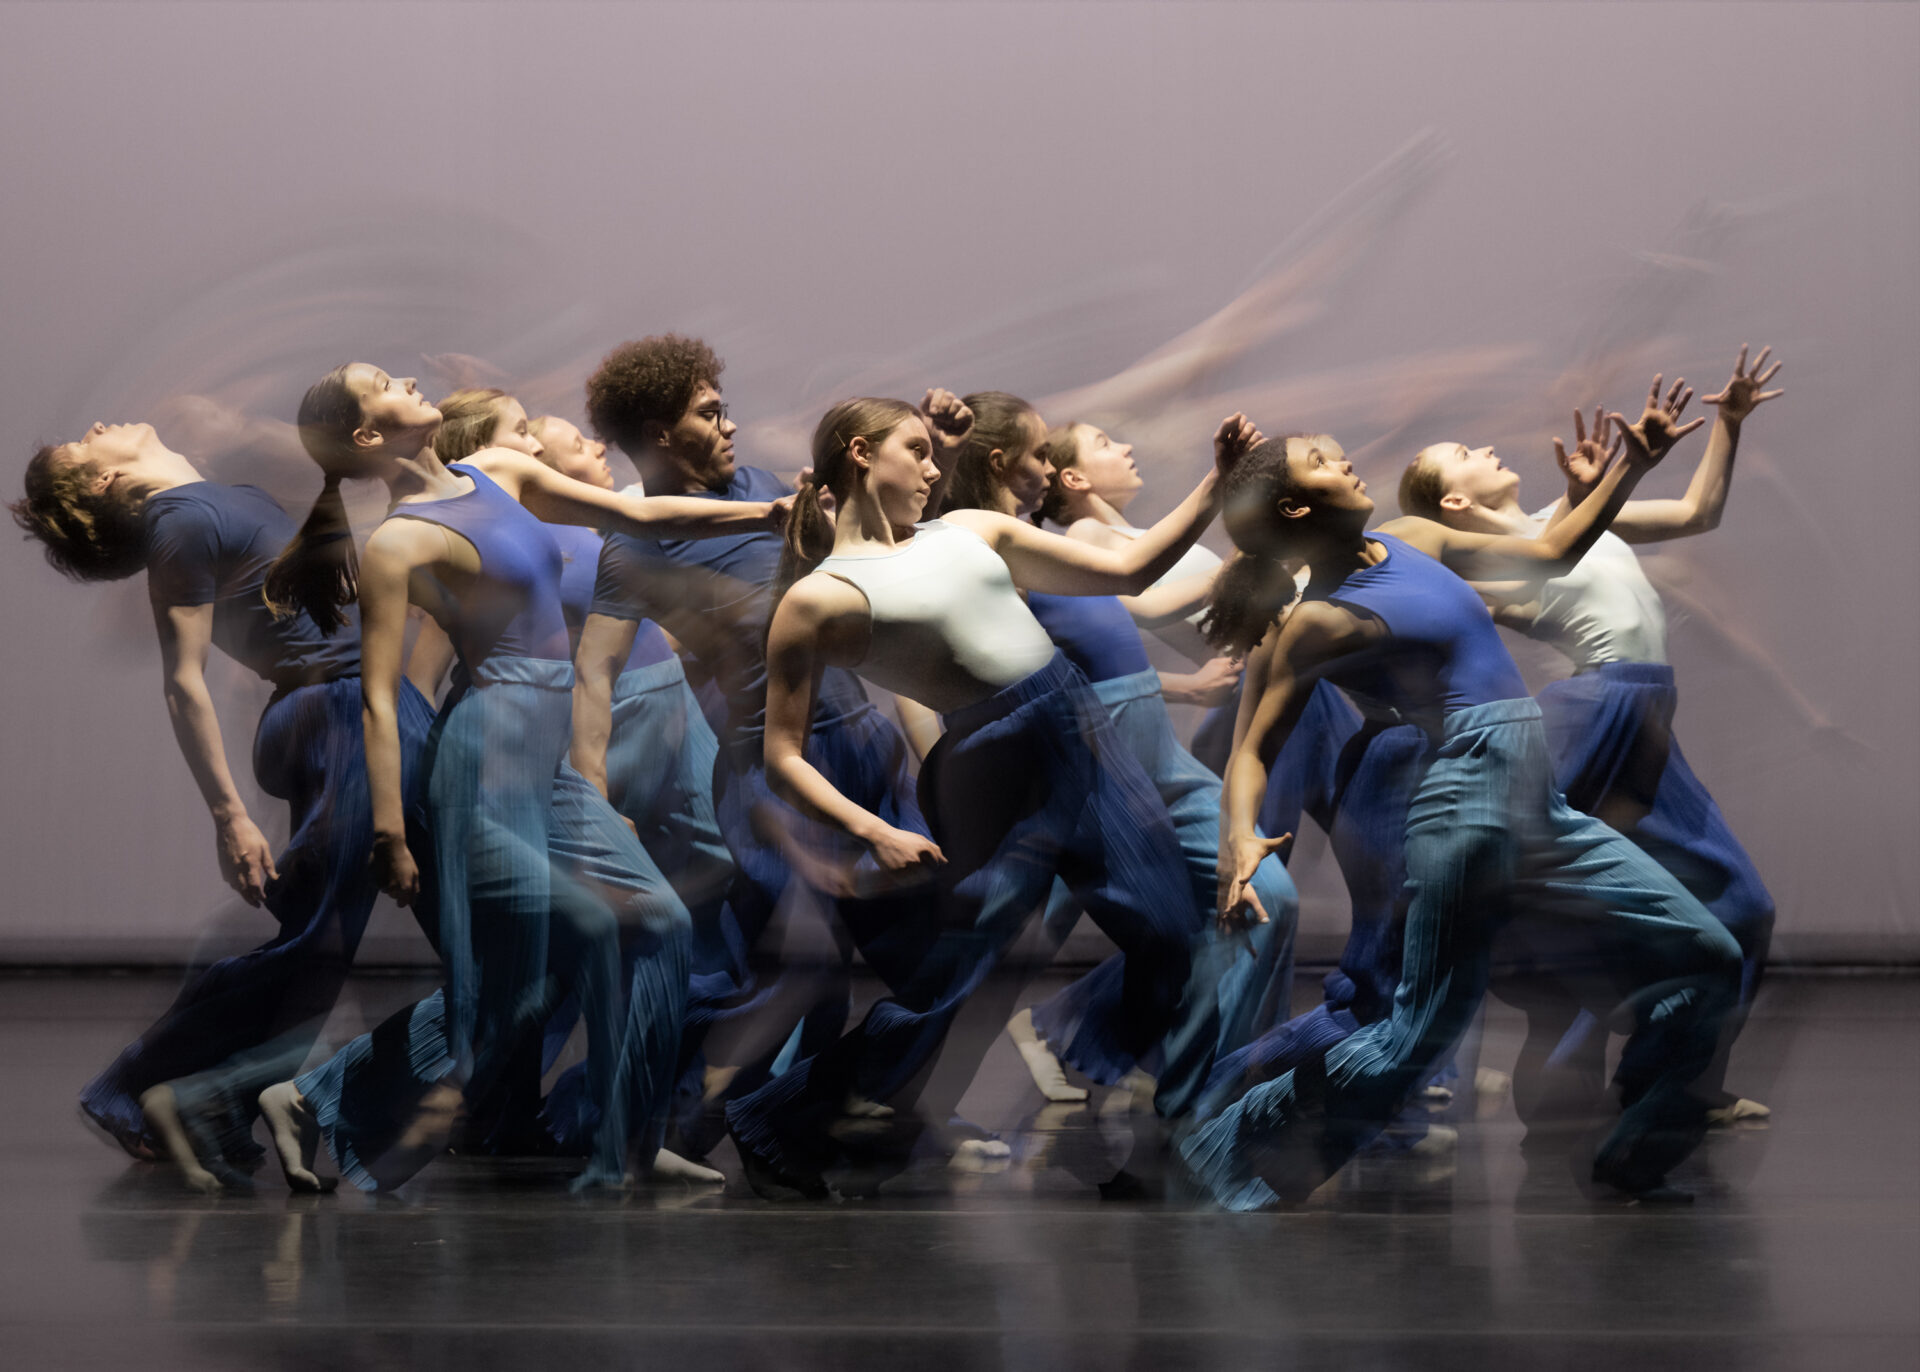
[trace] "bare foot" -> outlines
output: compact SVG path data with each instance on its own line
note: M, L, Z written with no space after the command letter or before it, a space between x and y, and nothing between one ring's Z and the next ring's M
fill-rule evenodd
M871 1100L850 1092L845 1099L842 1106L842 1113L847 1116L864 1119L887 1119L893 1117L894 1111L891 1106Z
M1018 1050L1037 1088L1046 1100L1056 1103L1073 1103L1088 1100L1089 1092L1085 1089L1072 1086L1066 1079L1062 1065L1044 1040L1039 1037L1034 1027L1030 1009L1022 1009L1007 1024L1006 1031Z
M1744 1124L1757 1124L1770 1119L1771 1109L1762 1103L1739 1097L1729 1105L1709 1110L1705 1116L1711 1127L1731 1127Z
M662 1147L657 1153L649 1170L649 1179L655 1182L673 1182L703 1185L721 1185L725 1183L725 1175L714 1169L689 1160Z
M337 1178L320 1178L312 1169L319 1142L318 1125L304 1098L290 1080L267 1087L257 1100L266 1122L287 1183L294 1192L329 1193L337 1186Z
M162 1084L145 1091L138 1100L149 1127L160 1136L168 1156L191 1189L206 1195L220 1194L222 1184L201 1162L179 1116L175 1095L170 1086Z

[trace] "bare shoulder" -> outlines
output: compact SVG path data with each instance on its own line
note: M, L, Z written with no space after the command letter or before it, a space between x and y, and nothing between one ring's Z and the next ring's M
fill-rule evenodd
M1456 533L1448 527L1432 520L1416 516L1402 516L1379 525L1371 532L1386 533L1437 559Z
M994 543L1007 532L1008 527L1021 523L997 512L978 509L961 509L944 512L940 516L940 521L970 531L989 543Z
M1130 536L1098 520L1090 517L1076 520L1064 530L1067 537L1101 547L1115 549L1120 548L1132 541Z
M1345 652L1366 636L1366 624L1349 610L1322 600L1306 600L1293 607L1282 622L1273 641L1272 652L1276 655L1303 661L1312 661Z
M401 517L390 517L377 526L369 536L362 561L375 566L383 564L405 568L426 566L449 556L450 542L443 527L430 521L405 517L403 506Z
M461 460L462 464L478 468L518 500L522 485L530 481L537 481L552 470L535 458L516 450L498 447L489 447L478 450Z

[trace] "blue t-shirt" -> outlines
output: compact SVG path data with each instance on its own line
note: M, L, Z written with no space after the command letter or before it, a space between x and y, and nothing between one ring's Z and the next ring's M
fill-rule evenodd
M590 612L622 619L661 619L711 674L726 700L728 729L737 738L756 736L764 730L766 675L764 649L772 583L777 575L783 544L781 535L765 530L701 539L642 539L616 532L605 536ZM824 672L814 716L816 727L866 706L865 693L851 673L828 667ZM740 466L725 492L694 492L702 498L750 502L771 501L792 493L789 484L768 471Z
M297 533L297 525L271 496L254 486L199 481L157 493L148 499L144 512L149 597L157 608L213 605L213 644L280 690L357 674L360 670L358 608L346 607L346 625L332 635L323 634L304 612L277 619L264 602L263 585L270 566Z
M602 535L594 529L572 525L554 525L549 528L560 547L563 559L560 593L572 646L577 655L581 630L590 611L597 580L599 559L602 549ZM674 655L663 632L650 620L642 619L622 671L634 671L666 660Z

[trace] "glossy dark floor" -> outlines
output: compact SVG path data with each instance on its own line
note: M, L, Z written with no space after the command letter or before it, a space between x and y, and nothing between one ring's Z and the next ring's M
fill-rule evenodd
M1157 1203L1102 1204L1085 1179L1109 1171L1124 1137L1125 1094L1097 1092L1089 1107L1043 1107L1009 1046L998 1043L964 1109L1014 1145L1013 1163L992 1174L926 1169L896 1180L878 1201L768 1206L746 1191L729 1144L712 1159L734 1179L720 1191L648 1190L626 1200L574 1201L555 1167L442 1160L395 1197L289 1198L269 1167L255 1196L199 1200L155 1167L132 1164L83 1129L73 1105L76 1085L147 1021L172 989L157 979L0 979L0 1150L0 1361L13 1368L688 1368L1143 1368L1214 1367L1899 1368L1920 1365L1920 978L1779 976L1769 983L1736 1057L1733 1085L1774 1107L1770 1125L1715 1134L1682 1177L1701 1194L1694 1207L1661 1210L1585 1201L1564 1176L1527 1175L1511 1110L1503 1101L1458 1102L1460 1141L1452 1159L1380 1158L1359 1162L1296 1214L1236 1216ZM360 983L332 1027L350 1032L415 989L376 979ZM1482 1061L1506 1067L1517 1043L1513 1015L1493 1006Z

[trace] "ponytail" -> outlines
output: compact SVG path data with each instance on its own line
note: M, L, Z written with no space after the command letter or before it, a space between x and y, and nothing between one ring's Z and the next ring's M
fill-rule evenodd
M844 508L852 493L857 468L847 457L852 441L859 437L876 446L901 423L920 412L903 401L875 398L857 398L836 404L820 419L811 442L812 472L801 485L785 527L783 549L769 605L769 620L789 587L813 571L831 553L835 537L835 521L827 514L820 492L832 494L838 508Z
M1294 575L1283 561L1270 555L1242 553L1231 559L1215 576L1199 627L1207 642L1228 657L1243 657L1255 647L1298 594Z
M1262 640L1274 622L1296 598L1296 583L1286 564L1285 522L1276 516L1279 501L1299 496L1287 459L1288 440L1302 434L1267 438L1248 451L1223 478L1220 498L1224 524L1239 553L1216 574L1199 627L1208 643L1228 656L1244 656Z
M329 634L346 624L345 608L357 600L357 555L340 485L346 457L352 453L352 437L362 418L359 399L345 380L350 364L336 368L306 392L298 412L298 427L303 444L325 475L322 490L297 534L270 567L263 585L264 602L277 617L286 618L305 612L319 630Z

